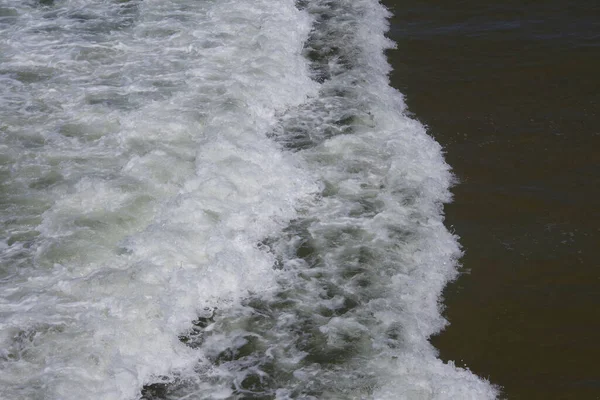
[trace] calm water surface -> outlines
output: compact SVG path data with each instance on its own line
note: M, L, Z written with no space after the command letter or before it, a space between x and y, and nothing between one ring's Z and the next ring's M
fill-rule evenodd
M465 254L462 260L464 274L445 290L446 316L452 324L433 341L443 356L503 387L503 395L510 399L600 399L600 347L597 334L600 328L600 277L598 269L600 170L600 116L597 109L600 102L600 7L595 1L464 1L451 3L438 1L389 1L387 6L395 12L390 36L398 42L398 49L390 54L394 66L393 82L406 96L409 108L445 148L447 159L461 182L454 188L455 202L446 207L447 222L461 238Z

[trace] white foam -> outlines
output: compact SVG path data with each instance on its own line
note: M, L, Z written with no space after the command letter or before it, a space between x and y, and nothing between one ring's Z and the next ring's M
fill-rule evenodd
M455 237L443 227L442 203L449 201L452 176L439 146L419 123L405 116L402 95L389 87L384 49L393 45L384 35L387 13L375 0L308 1L306 11L297 10L293 1L237 0L210 2L155 0L120 2L72 0L45 7L28 2L13 6L18 16L0 32L5 38L0 58L6 83L0 89L1 166L10 179L1 197L12 207L2 215L6 237L2 248L0 324L0 397L14 399L138 399L142 385L181 379L186 383L177 395L207 400L244 394L243 381L254 373L263 380L276 379L261 369L261 361L276 365L284 382L269 394L277 398L469 399L495 398L495 389L468 371L440 361L427 339L446 325L438 303L443 286L456 276L456 262L461 253ZM187 347L179 338L206 309L218 310L201 343ZM303 47L307 40L317 48L331 49L321 68L323 83L313 82ZM221 354L244 347L252 338L264 344L248 359L218 361ZM331 351L341 357L334 366L307 361L310 352ZM335 5L332 27L318 27L318 14ZM315 265L297 249L308 240L320 259ZM242 301L251 298L272 305L263 315ZM269 318L263 332L247 321L256 316ZM301 145L295 146L287 131L302 132ZM293 308L278 303L280 294L293 300Z
M162 375L190 372L200 356L177 339L204 306L236 301L250 290L263 290L274 284L273 256L257 248L257 241L281 228L295 215L298 202L318 188L296 159L265 137L277 111L305 100L315 89L300 53L310 21L291 2L241 1L214 4L156 1L123 3L73 1L56 5L53 10L22 5L17 24L6 29L10 50L2 61L11 70L50 68L48 78L33 77L33 81L5 89L3 99L18 96L4 121L21 159L13 168L15 176L27 185L43 170L57 171L58 179L44 190L43 215L25 267L12 272L22 277L3 282L2 319L1 397L5 398L104 399L135 398L144 384ZM44 144L43 149L25 142L30 136ZM35 174L26 175L29 165L36 166ZM38 108L27 106L31 101L43 103ZM19 113L25 118L16 121L13 113Z

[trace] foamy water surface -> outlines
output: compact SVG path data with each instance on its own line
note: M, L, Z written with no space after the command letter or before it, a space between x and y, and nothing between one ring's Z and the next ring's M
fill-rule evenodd
M374 0L307 1L235 0L223 1L115 0L13 1L0 1L0 136L2 231L0 278L0 398L13 399L347 399L492 399L497 390L470 372L439 361L427 338L444 327L439 301L441 290L455 275L460 246L443 225L442 204L450 200L451 175L440 148L419 123L406 116L402 96L388 85L389 66L383 52L394 44L385 38L387 11Z

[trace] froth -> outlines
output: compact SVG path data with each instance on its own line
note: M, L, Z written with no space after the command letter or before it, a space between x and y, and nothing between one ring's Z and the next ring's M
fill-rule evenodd
M299 202L319 188L296 157L284 153L265 136L278 111L302 101L315 89L300 53L310 22L290 1L273 5L268 2L191 3L150 1L125 3L99 2L84 8L76 2L36 8L34 4L22 4L15 24L8 28L10 50L2 61L15 72L31 66L34 71L26 83L14 73L3 99L18 94L23 100L11 102L4 123L21 161L14 166L15 181L24 183L19 190L30 196L42 193L41 220L29 242L18 241L18 230L33 229L25 224L14 228L10 249L22 249L24 265L8 272L16 278L3 281L2 363L2 398L87 398L108 399L137 397L143 384L161 376L190 373L201 354L184 345L177 337L206 305L226 308L251 291L265 290L274 285L273 255L256 246L262 238L283 228L296 213ZM38 188L30 183L44 170L54 172L57 178ZM41 65L53 65L44 76Z
M419 123L407 117L402 96L388 85L385 49L394 45L384 36L389 14L376 0L255 1L195 2L163 0L85 3L77 0L50 6L31 2L20 4L4 33L10 38L0 59L8 72L1 99L0 128L8 145L0 148L3 172L10 170L9 191L0 193L12 206L13 218L5 217L7 238L2 248L0 398L100 399L170 398L383 399L492 399L497 390L468 371L440 361L427 339L446 325L440 311L440 290L454 277L461 252L456 239L443 225L442 205L449 200L452 175L439 146Z

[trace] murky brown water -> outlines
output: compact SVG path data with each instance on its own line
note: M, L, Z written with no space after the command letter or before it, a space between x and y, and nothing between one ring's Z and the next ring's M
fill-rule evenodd
M445 291L446 316L452 324L433 341L444 359L452 360L503 387L503 395L509 399L600 399L600 221L600 4L596 1L462 1L458 2L391 0L385 3L395 12L390 36L398 42L398 49L390 54L394 66L393 83L406 95L409 108L445 148L448 160L461 182L454 188L455 202L446 208L447 222L460 237L466 253L462 260L465 274Z

